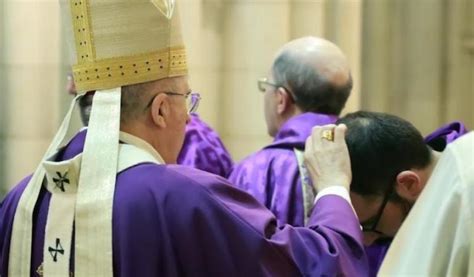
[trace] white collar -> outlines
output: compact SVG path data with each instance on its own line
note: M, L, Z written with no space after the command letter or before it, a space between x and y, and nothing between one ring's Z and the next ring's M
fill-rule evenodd
M120 131L119 136L120 141L121 141L127 144L133 145L147 152L153 156L159 163L164 164L165 164L165 162L161 156L149 143L142 139L138 137L122 131Z

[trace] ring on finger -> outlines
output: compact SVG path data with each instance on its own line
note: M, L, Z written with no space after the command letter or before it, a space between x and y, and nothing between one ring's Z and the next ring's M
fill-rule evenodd
M326 140L329 141L334 141L334 135L333 130L323 130L321 137L321 138Z

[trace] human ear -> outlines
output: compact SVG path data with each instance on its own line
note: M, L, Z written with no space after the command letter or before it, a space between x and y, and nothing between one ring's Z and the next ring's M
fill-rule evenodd
M152 102L150 109L151 115L152 120L154 124L161 128L166 128L167 126L167 120L170 115L170 106L168 101L168 97L164 94L158 94L154 99Z
M399 173L396 178L396 190L399 196L410 201L411 203L415 202L418 197L423 189L420 178L416 172L410 170L406 170Z
M288 91L282 87L278 87L280 88L277 88L277 94L276 92L277 98L277 113L281 115L282 114L283 114L287 111L289 106L291 102L291 99Z

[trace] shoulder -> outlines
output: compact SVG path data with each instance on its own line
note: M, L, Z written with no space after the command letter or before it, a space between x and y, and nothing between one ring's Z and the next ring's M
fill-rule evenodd
M293 151L288 149L268 148L264 148L248 156L239 162L235 164L232 172L231 176L237 174L241 171L259 171L264 170L266 171L276 166L283 166L286 164L296 164L296 157Z
M10 235L8 229L10 232L13 227L13 222L17 207L21 197L28 183L31 178L31 175L25 178L10 191L0 204L0 236L3 238L0 238L0 253L2 250L2 239Z
M192 192L206 192L206 188L214 186L228 186L229 184L227 180L219 176L186 166L174 165L159 165L148 163L141 164L120 173L117 180L117 189L119 194L125 194L128 199L135 198L140 201L151 198L154 200L159 200L170 195L186 195Z
M264 148L262 149L249 155L239 162L240 165L260 163L267 163L276 160L283 160L289 158L289 157L294 158L295 156L294 152L290 149L270 148Z
M425 199L429 202L437 203L442 202L447 203L453 201L452 203L460 204L459 199L464 199L474 194L474 131L448 145L443 152L432 173L416 205L423 205L418 203Z
M172 215L180 217L180 221L190 217L194 214L202 212L217 212L240 211L243 203L256 209L259 204L251 196L231 185L225 178L189 167L177 165L166 165L142 164L121 173L117 181L117 187L114 201L116 208L128 214L133 213L145 213L149 216L158 216L163 215L169 219L168 216Z
M447 152L452 152L454 155L459 156L464 156L468 159L472 160L474 159L473 155L468 155L471 154L473 150L474 152L474 131L473 131L461 137L447 147Z
M22 194L29 182L32 176L33 175L30 175L26 177L15 186L12 189L6 196L4 200L2 201L1 206L2 210L16 209L16 207Z
M474 132L471 132L460 138L448 146L443 155L448 155L448 157L455 161L456 167L459 174L463 182L462 183L469 186L474 187Z

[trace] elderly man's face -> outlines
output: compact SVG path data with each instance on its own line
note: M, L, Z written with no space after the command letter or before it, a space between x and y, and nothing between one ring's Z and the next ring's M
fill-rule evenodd
M164 147L171 152L171 162L175 162L184 142L186 124L189 122L189 118L188 109L185 96L190 90L187 77L176 77L169 80L161 82L163 84L158 89L158 91L176 93L173 95L167 95L166 99L170 105L170 115L166 118L167 122L165 131L166 135L163 139Z

